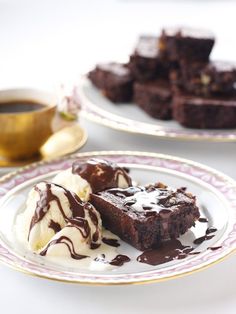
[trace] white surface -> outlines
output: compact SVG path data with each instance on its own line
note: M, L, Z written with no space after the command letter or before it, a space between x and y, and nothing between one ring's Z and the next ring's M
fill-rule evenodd
M150 31L154 33L163 25L187 24L193 26L200 26L212 29L217 34L218 42L213 54L215 58L235 59L236 43L234 32L236 24L235 19L236 1L165 1L128 1L102 0L94 1L50 0L46 1L0 0L0 86L27 85L35 85L40 87L49 84L54 85L62 81L74 81L80 73L87 71L95 62L110 59L121 59L125 60L136 38L137 34ZM0 299L1 313L62 313L104 314L111 313L189 313L235 313L236 303L235 292L236 272L235 255L224 262L197 274L171 281L143 286L105 287L88 287L58 283L29 277L0 265ZM235 154L235 143L197 143L166 141L144 136L121 133L81 120L82 125L86 127L89 133L89 139L83 151L111 149L122 149L161 152L192 159L217 168L236 179Z

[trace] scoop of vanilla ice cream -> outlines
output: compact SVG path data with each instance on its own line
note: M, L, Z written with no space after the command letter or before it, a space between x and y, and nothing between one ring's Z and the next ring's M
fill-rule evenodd
M69 169L61 171L53 178L52 182L53 182L62 186L71 191L72 191L79 196L81 200L86 201L89 199L89 196L92 191L91 188L90 184L84 179L80 176L72 173L72 168L69 168Z
M101 244L102 236L102 222L99 214L92 205L84 207L85 216L68 219L68 224L60 231L54 235L46 246L42 250L40 253L41 255L70 257L76 259L81 259L91 255L91 248L97 247Z
M70 205L70 201L63 188L57 185L44 182L41 182L32 188L27 199L25 211L21 214L19 216L16 223L18 236L20 240L26 242L31 250L37 251L44 247L53 236L58 231L66 225L66 218L70 218L72 215L72 210Z

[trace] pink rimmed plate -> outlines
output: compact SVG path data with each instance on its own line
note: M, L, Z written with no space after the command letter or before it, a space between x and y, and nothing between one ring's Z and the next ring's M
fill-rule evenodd
M78 88L82 106L81 116L82 116L95 122L117 130L139 134L153 135L154 136L164 138L180 139L184 140L217 141L225 142L236 141L236 129L217 130L197 129L184 128L175 121L164 121L152 118L145 113L137 106L131 103L114 104L105 97L102 94L96 87L95 88L86 77L82 77L82 78L77 88Z
M113 151L115 152L101 152L81 153L51 161L45 161L33 164L4 177L0 181L0 261L20 271L33 275L55 280L85 284L108 284L106 285L145 283L171 279L198 271L210 266L223 259L235 250L236 246L236 182L219 172L200 164L175 157L151 153ZM119 250L131 257L132 262L109 270L86 270L75 263L68 268L59 263L49 261L43 257L35 255L18 245L14 232L14 224L17 214L23 210L28 191L36 183L42 180L50 180L58 171L68 168L75 159L83 160L94 156L98 156L118 163L130 169L130 173L134 180L141 184L160 181L174 187L187 187L193 194L197 195L197 200L202 216L208 218L208 223L197 222L196 227L191 228L187 233L180 238L181 241L190 241L203 235L206 228L214 226L217 230L214 237L197 246L195 250L201 253L192 255L184 259L176 260L155 266L139 263L135 259L141 253L122 241ZM212 247L217 248L215 251L208 248Z

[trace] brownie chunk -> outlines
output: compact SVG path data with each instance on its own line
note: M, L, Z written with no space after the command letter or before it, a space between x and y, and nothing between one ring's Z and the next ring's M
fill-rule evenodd
M171 102L172 104L172 95L168 81L158 80L159 81L154 81L142 83L138 83L138 82L134 84L134 102L149 115L154 118L165 120L171 119L172 115Z
M234 95L236 90L235 91L236 73L236 65L229 62L225 62L213 61L206 64L204 63L195 63L191 64L183 62L181 65L182 80L182 84L187 92L191 93L195 95L205 96L218 95Z
M160 58L159 53L159 38L154 36L149 36L140 36L136 47L133 54L130 57L129 67L130 67L133 77L138 81L145 81L153 79L157 77L162 78L168 78L168 74L169 64Z
M236 128L236 97L228 98L223 98L217 97L213 98L203 98L185 95L179 95L174 97L172 106L173 114L173 118L177 121L182 125L186 127L192 128L209 129L217 129Z
M171 61L175 61L179 62L181 60L195 61L204 62L208 61L209 57L215 41L214 36L211 32L202 30L187 28L181 27L183 28L169 28L163 29L160 39L159 44L160 53L162 57L165 57Z
M184 188L173 190L162 184L158 183L147 187L131 187L124 189L111 189L91 195L91 202L96 208L100 212L104 226L117 235L122 239L138 249L143 250L158 246L164 240L177 237L184 233L195 224L195 220L199 219L199 211L196 202L195 196L185 192Z
M96 68L90 72L89 72L88 76L89 78L95 86L102 90L102 91L107 98L114 102L129 102L132 98L132 93L133 79L130 72L129 68L125 65L118 63L113 62L113 63L100 64L96 66Z

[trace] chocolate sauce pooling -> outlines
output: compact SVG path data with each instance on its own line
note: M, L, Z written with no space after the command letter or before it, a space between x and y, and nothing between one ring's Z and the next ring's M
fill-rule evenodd
M106 244L113 247L119 247L120 245L120 244L117 239L107 238L103 237L102 241Z
M144 263L155 266L161 264L172 261L172 260L183 259L190 255L193 250L194 249L190 246L186 246L182 245L180 241L176 239L172 239L174 240L169 240L163 243L162 246L156 249L150 249L145 251L140 255L137 257L137 261L143 263ZM200 252L194 252L193 253L197 254Z
M130 260L130 258L128 256L119 254L119 255L116 256L109 264L113 265L114 266L121 266L125 263L129 262Z
M89 183L94 194L105 189L118 187L119 179L121 175L127 183L127 187L132 185L131 179L127 173L124 168L119 167L115 164L111 162L99 159L90 159L82 163L80 160L74 162L72 166L72 173L80 175L84 179L89 182Z

